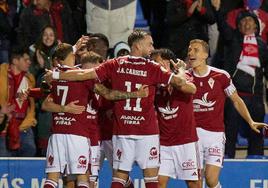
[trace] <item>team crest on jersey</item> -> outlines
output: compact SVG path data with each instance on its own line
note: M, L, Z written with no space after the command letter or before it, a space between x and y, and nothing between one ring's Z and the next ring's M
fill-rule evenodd
M211 89L213 89L213 88L215 81L213 78L210 78L208 81L208 83Z

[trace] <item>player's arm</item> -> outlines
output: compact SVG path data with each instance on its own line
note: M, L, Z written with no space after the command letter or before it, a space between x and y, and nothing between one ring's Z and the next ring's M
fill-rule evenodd
M170 84L174 87L179 90L181 90L182 86L184 86L186 83L185 74L181 73L177 73L179 74L175 74L171 77Z
M52 98L49 95L44 101L42 104L42 110L49 111L49 112L53 112L57 113L58 112L65 113L63 112L75 114L81 114L84 110L85 112L85 106L81 106L76 104L79 102L78 100L70 102L69 104L65 105L61 105L54 103Z
M148 86L144 85L138 90L133 92L126 92L115 90L110 89L106 87L102 84L95 84L94 88L94 92L104 97L105 99L110 100L120 100L132 98L143 98L148 96L149 92Z
M170 84L177 89L183 91L181 92L189 93L193 92L195 93L196 88L193 87L193 85L188 85L186 82L185 67L185 63L181 60L177 59L177 63L176 63L172 60L170 60L170 62L173 66L175 70L176 74L173 75L170 81Z
M232 101L234 106L239 113L247 123L248 123L252 130L253 130L258 133L260 133L260 129L259 131L258 128L263 128L263 127L267 128L268 126L266 123L258 122L254 122L247 108L247 107L242 99L238 94L236 91L230 96L229 96Z
M58 79L72 81L81 81L91 79L96 79L97 77L97 73L96 75L95 69L85 69L83 70L72 70L61 72L53 71L47 71L47 73L45 75L45 80L49 83L54 79Z
M197 89L194 83L190 82L186 82L185 85L181 86L180 91L181 91L186 94L195 94Z

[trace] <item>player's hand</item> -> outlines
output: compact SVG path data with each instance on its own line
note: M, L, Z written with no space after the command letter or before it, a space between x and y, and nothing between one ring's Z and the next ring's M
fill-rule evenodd
M183 60L177 59L177 60L176 64L172 59L170 59L170 63L171 63L175 70L175 72L178 72L176 73L180 72L184 72L184 71L186 68L186 64Z
M75 46L76 52L78 51L85 46L86 46L86 45L89 40L89 36L86 36L82 35L82 37L76 42Z
M81 106L76 104L79 103L79 100L75 100L77 101L73 101L66 105L65 108L65 112L73 114L80 114L85 111L85 106Z
M142 85L137 92L137 97L141 98L148 97L149 93L149 89L148 85Z
M260 133L260 130L259 129L263 128L268 129L268 124L259 122L254 122L248 125L252 128L251 129L258 133Z
M44 75L44 79L46 82L46 83L50 84L52 81L53 80L52 75L52 71L47 69L46 70L46 74Z

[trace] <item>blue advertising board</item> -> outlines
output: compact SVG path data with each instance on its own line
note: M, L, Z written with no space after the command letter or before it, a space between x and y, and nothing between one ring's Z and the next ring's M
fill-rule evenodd
M45 178L44 168L45 166L45 158L0 158L0 188L42 188L44 184ZM224 163L224 167L221 174L220 180L223 188L268 188L268 160L259 160L253 159L235 160L227 159ZM107 161L106 160L100 172L99 188L109 188L111 181L111 170ZM131 174L135 187L136 188L145 188L144 183L142 176L142 171L136 166L134 166ZM184 181L170 180L168 187L171 188L179 187L182 188L186 188ZM60 181L59 186L61 188L62 186L62 181Z

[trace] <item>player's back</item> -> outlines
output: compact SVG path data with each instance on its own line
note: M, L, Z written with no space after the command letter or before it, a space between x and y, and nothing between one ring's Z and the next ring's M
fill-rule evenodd
M158 134L159 132L157 124L157 120L154 105L155 89L157 84L165 83L166 84L170 81L171 74L164 70L160 68L160 66L154 62L151 61L144 58L129 56L123 57L112 60L105 65L103 65L96 70L97 74L101 81L106 79L110 79L112 84L112 88L118 90L130 92L135 91L143 85L149 85L149 96L145 98L128 99L115 102L114 113L115 111L115 118L114 135L143 135Z
M58 80L52 82L52 95L53 99L56 104L65 105L73 101L79 100L79 103L77 105L85 106L86 107L89 102L90 91L92 92L94 85L94 80L85 81L81 82L82 81L68 81ZM89 136L90 132L94 131L92 126L89 125L90 121L88 119L88 113L85 111L78 115L67 113L53 113L53 122L52 131L53 133L72 134L79 135L87 137Z

